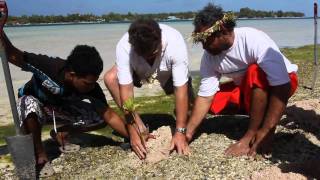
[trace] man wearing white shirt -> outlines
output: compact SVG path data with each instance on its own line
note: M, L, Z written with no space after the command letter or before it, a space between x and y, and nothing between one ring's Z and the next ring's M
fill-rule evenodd
M234 28L236 24L234 15L231 13L224 13L221 8L212 4L209 4L196 15L194 22L195 29L192 38L195 43L200 42L205 50L202 58L200 67L201 79L198 95L195 101L193 110L187 126L187 140L191 140L196 130L209 111L214 114L218 114L230 107L235 107L239 111L247 113L250 117L250 121L248 129L243 137L236 143L230 146L225 152L228 155L236 156L247 155L254 155L258 152L262 152L270 148L270 144L274 130L284 111L289 97L293 94L297 87L297 79L296 72L298 67L290 62L281 52L272 39L265 33L256 29L247 27L239 28ZM225 84L219 84L220 76L225 76L231 78L233 82Z
M123 108L126 115L127 126L130 136L131 147L140 159L145 159L147 151L144 145L144 138L140 137L146 129L137 112L133 112L132 117L124 105L133 98L133 86L140 87L146 83L159 84L167 94L175 93L176 107L176 130L171 142L171 150L176 149L179 154L189 154L185 133L189 100L188 93L188 89L192 91L190 87L191 83L188 70L188 57L186 45L182 36L178 31L164 24L159 24L153 20L147 19L138 19L130 25L129 31L121 38L117 45L116 52L116 65L109 70L105 75L104 80L106 85L119 107Z

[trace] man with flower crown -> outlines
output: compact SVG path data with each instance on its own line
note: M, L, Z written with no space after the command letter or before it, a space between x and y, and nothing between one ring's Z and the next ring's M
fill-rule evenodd
M194 23L195 28L192 36L193 42L202 44L204 51L201 62L200 70L201 80L198 95L195 101L191 116L188 122L186 135L189 142L191 141L197 128L205 117L208 112L215 115L224 113L239 112L249 115L249 125L247 131L239 141L231 145L226 149L225 154L233 156L250 155L254 155L258 152L264 153L270 150L272 139L276 126L284 112L288 100L296 90L297 86L297 79L296 72L298 68L297 65L291 63L280 51L278 47L270 37L262 31L252 28L247 27L235 28L236 23L233 13L224 13L221 7L215 5L210 3L195 16ZM222 76L229 78L234 81L223 84L219 81Z
M140 87L144 84L156 84L160 85L166 94L175 94L176 122L176 128L171 143L171 150L176 149L179 154L188 154L189 152L185 134L186 130L188 106L193 97L192 92L191 79L189 76L187 47L181 34L176 30L168 25L160 24L151 19L138 19L131 24L127 33L119 41L116 48L116 65L106 72L104 79L106 85L118 106L122 109L125 114L125 118L127 122L127 128L130 135L130 143L132 149L140 159L146 158L147 151L144 142L148 137L148 128L144 125L135 109L133 97L133 87Z

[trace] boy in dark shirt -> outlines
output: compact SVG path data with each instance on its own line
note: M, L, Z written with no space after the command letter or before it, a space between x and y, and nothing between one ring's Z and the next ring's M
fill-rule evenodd
M108 105L104 94L97 81L103 69L103 63L99 54L95 48L85 45L80 45L76 46L66 60L21 51L12 45L4 32L1 36L1 43L3 44L9 62L17 66L22 68L23 71L27 71L33 73L31 80L26 83L18 92L19 99L17 105L20 121L20 126L27 133L32 133L35 147L36 161L38 166L41 169L47 168L52 169L41 141L41 126L48 120L62 120L72 126L77 125L83 127L90 126L90 124L103 123L107 123L114 129L124 137L129 137L124 122ZM68 128L63 128L65 132L51 134L62 145L68 145L67 139L63 141L67 133ZM51 174L55 172L49 170L46 175ZM62 146L61 151L65 150Z

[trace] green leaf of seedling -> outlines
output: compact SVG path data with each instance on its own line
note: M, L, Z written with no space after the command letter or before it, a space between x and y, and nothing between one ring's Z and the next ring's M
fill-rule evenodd
M136 105L134 103L134 98L132 97L128 99L124 102L123 107L123 109L130 112L134 112L136 109Z

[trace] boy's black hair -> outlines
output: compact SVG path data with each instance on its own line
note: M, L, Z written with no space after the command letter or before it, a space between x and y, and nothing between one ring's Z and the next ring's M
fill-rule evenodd
M98 52L95 47L90 46L86 45L77 45L72 51L68 57L66 63L66 69L70 71L74 71L75 72L77 76L79 76L83 77L89 75L99 76L101 73L103 69L103 62Z
M219 6L215 5L212 3L208 3L203 9L198 12L195 18L193 23L195 27L195 31L198 31L200 27L202 27L206 26L210 27L215 24L215 22L220 20L223 18L224 14L223 9ZM223 24L227 29L232 30L237 25L234 23L230 23L226 24Z
M129 42L133 47L137 54L142 55L154 50L161 42L161 30L159 24L155 21L151 19L146 19L140 18L133 22L130 26L128 31L129 35Z

